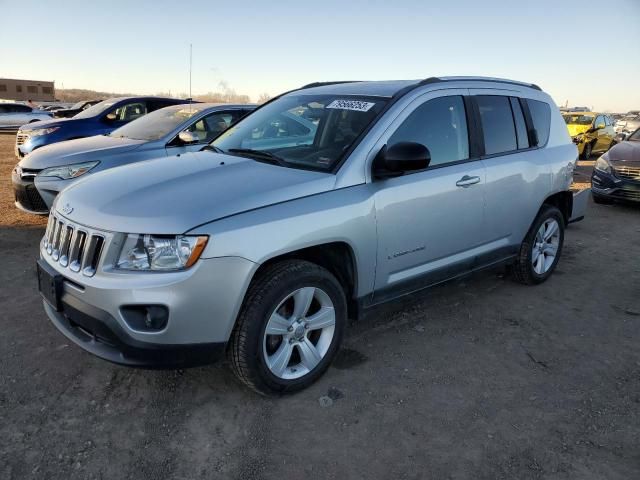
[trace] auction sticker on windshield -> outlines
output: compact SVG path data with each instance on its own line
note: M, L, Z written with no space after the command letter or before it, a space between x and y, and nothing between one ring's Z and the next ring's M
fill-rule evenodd
M336 109L351 110L365 112L369 111L375 104L375 102L367 102L363 101L353 100L339 99L341 100L335 100L329 104L326 108L329 109Z

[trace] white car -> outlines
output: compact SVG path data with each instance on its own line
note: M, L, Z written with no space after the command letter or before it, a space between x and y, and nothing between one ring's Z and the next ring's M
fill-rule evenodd
M49 120L53 117L50 113L43 110L35 109L27 105L18 103L0 103L0 130L15 130L23 125L44 120Z

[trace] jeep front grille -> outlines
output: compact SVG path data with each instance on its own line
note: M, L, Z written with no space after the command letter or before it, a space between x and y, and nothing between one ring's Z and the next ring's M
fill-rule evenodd
M74 224L63 218L51 213L49 219L43 243L44 250L50 257L54 261L76 273L80 272L84 275L90 277L95 274L105 243L105 237L101 234Z

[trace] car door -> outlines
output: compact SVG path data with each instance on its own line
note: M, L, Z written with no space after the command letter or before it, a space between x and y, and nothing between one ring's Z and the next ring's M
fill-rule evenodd
M11 107L12 111L14 125L22 126L35 119L31 114L33 109L26 105L14 105Z
M198 136L199 140L195 143L187 144L181 141L177 134L166 146L166 153L170 156L179 154L190 151L197 151L201 150L203 146L209 143L233 124L244 115L244 111L240 109L231 109L220 111L212 112L202 117L198 118L188 126L181 131L190 131Z
M482 161L470 154L469 138L464 97L468 90L449 90L447 95L436 92L426 94L413 102L393 123L379 142L389 146L398 142L407 141L421 143L430 150L431 164L426 170L373 182L378 241L374 302L419 289L469 270L477 250L484 244L484 197L485 171Z
M596 137L596 141L593 150L599 152L608 149L611 140L606 129L606 125L604 115L597 115L592 128L596 129L594 133Z
M513 97L512 93L501 90L471 89L472 98L477 108L483 139L483 160L486 170L486 186L485 190L486 208L487 251L478 259L478 263L487 264L507 258L515 253L538 210L538 192L548 190L548 170L541 169L537 160L536 145L531 144L537 139L538 145L546 145L549 133L550 109L547 103ZM533 125L527 126L524 111L526 107ZM536 134L530 137L529 130L535 128Z

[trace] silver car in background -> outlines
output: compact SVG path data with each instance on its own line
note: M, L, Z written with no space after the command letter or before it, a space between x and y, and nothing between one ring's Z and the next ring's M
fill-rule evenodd
M0 103L0 130L16 130L23 125L45 120L51 120L52 117L51 113L43 110L35 109L27 105L19 103Z
M21 160L15 169L23 174L33 175L35 187L43 201L28 204L17 204L20 209L35 213L46 213L61 190L94 173L127 164L159 157L171 157L187 152L197 151L242 117L254 109L255 105L243 104L219 104L195 103L170 106L154 111L115 130L109 134L59 142L35 150ZM34 210L34 205L40 205L41 210ZM23 197L16 195L17 203ZM24 183L16 179L16 183Z
M54 205L40 249L38 279L46 313L61 333L84 349L104 359L129 366L170 367L208 363L226 353L234 372L247 386L263 394L291 392L308 386L324 373L339 350L348 317L355 319L376 305L483 268L508 264L518 282L531 285L548 280L561 257L565 226L579 214L570 187L578 153L553 99L535 85L499 79L448 77L400 81L318 83L292 91L264 104L214 140L207 149L173 158L143 162L99 173L61 192Z
M628 113L618 120L616 121L614 129L619 136L620 134L619 141L623 141L639 128L640 128L640 114L636 113Z

